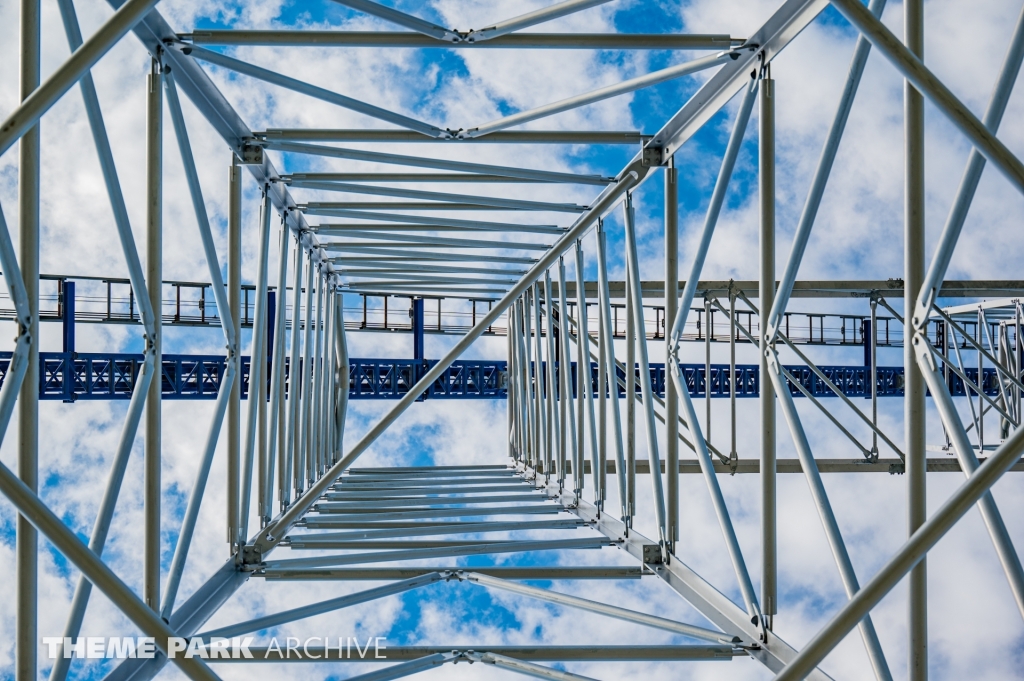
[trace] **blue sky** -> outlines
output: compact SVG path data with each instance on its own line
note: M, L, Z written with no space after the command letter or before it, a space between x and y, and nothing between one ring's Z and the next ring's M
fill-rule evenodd
M688 53L550 52L240 48L232 55L436 124L466 127L700 56ZM884 279L902 274L901 82L885 61L872 54L800 278ZM670 636L467 586L437 585L296 625L288 634L384 635L398 643L681 642ZM936 550L931 560L933 678L1005 679L1020 675L1024 632L979 519L974 511ZM125 276L77 90L71 91L43 120L43 272ZM789 243L845 73L855 34L836 12L828 10L772 65L778 93L778 273L787 262ZM43 497L80 536L87 537L125 413L121 403L44 404L41 411ZM782 606L776 630L795 646L806 642L845 599L802 479L793 476L780 481ZM360 465L504 462L505 403L417 403L365 456ZM975 112L983 109L1020 3L982 0L968 11L954 0L928 1L926 61ZM534 30L727 33L741 37L755 30L776 7L771 0L695 0L680 3L637 0L610 3ZM95 76L138 244L143 245L144 80L149 57L130 36L96 66ZM904 539L904 485L899 477L838 476L825 480L859 575L866 580ZM251 3L167 0L158 6L175 29L305 27L389 31L389 26L327 1ZM987 170L950 278L1021 278L1020 198L999 175ZM757 278L757 117L755 109L703 277ZM205 66L253 130L269 127L380 127L369 119ZM712 72L706 72L528 125L532 129L611 129L656 132ZM733 118L735 100L680 150L680 272L686 273ZM180 402L165 406L165 557L170 557L212 405ZM165 279L208 280L169 124L165 125ZM615 174L636 151L632 148L461 146L449 153L461 160ZM739 595L700 479L684 479L683 559L738 602ZM969 148L933 108L927 109L928 253L943 222ZM141 445L137 441L106 557L131 586L141 586ZM225 251L227 149L188 101L185 113L223 263ZM180 596L185 597L228 556L223 541L224 474L222 442ZM274 585L250 582L210 624L218 626L365 587L331 584ZM557 584L556 588L693 623L705 622L663 584L645 580L631 583ZM572 671L605 679L687 672L694 678L768 679L765 670L748 660L687 666L569 665ZM393 5L443 25L464 29L533 9L544 3L438 2ZM41 561L41 635L59 635L78 574L46 546ZM662 271L662 179L658 172L636 193L643 278L658 279ZM759 561L757 479L738 476L722 482L745 554L754 574ZM905 678L905 591L900 587L875 610L876 624L896 678ZM816 455L850 458L856 454L825 419L800 405ZM126 327L89 327L80 330L80 349L136 351L140 334ZM865 678L867 661L854 634L826 660L825 669L837 678ZM1024 543L1023 485L1011 477L995 489L1015 543ZM350 334L351 356L407 356L409 337ZM54 3L43 3L44 74L66 58L67 49ZM133 630L106 599L94 595L84 630L96 636ZM219 330L168 332L165 352L222 352ZM11 590L0 596L0 679L12 678L14 618ZM0 112L14 108L17 92L17 45L12 39L0 49ZM9 225L17 225L17 153L0 156L0 201ZM519 563L630 563L619 551L607 550L501 559ZM245 179L245 282L254 280L257 187ZM0 579L13 584L13 512L0 500ZM508 188L510 197L590 201L596 188L535 189L527 185ZM1001 137L1017 153L1024 151L1024 96L1013 96ZM347 427L349 444L374 424L389 404L353 403ZM609 219L611 277L623 278L621 222L617 209ZM111 14L102 0L76 2L86 36ZM426 673L423 678L503 678L499 672L462 665ZM274 672L302 678L345 678L356 669L296 666ZM346 169L348 165L274 154L280 170ZM930 481L929 504L933 511L961 478L944 473ZM820 363L860 363L861 349L815 351ZM880 421L891 434L902 432L901 403L885 401ZM472 356L502 358L505 339L490 339L472 348ZM711 438L724 443L728 415L716 406ZM757 457L755 434L741 427L740 456ZM0 452L8 467L16 461L13 424ZM430 144L383 150L437 155L448 152ZM883 18L899 34L902 5L892 2ZM440 356L452 341L428 336L427 356ZM59 349L57 325L46 325L42 349ZM828 308L865 312L865 301L831 301ZM17 3L3 3L0 22L17 25ZM650 517L648 480L640 480L641 514ZM103 665L72 670L74 678L100 678ZM80 163L66 163L69 138L82 148ZM794 455L780 420L779 457ZM753 402L740 406L741 424L757 418ZM942 440L935 413L929 419L929 443ZM252 668L220 666L224 678L240 677ZM587 279L596 279L589 235ZM793 309L822 309L823 303L799 301ZM880 363L901 364L900 352L893 350ZM647 456L640 432L639 457Z

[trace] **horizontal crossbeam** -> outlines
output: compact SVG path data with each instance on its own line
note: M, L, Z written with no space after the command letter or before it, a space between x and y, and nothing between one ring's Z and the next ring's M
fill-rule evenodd
M549 567L534 567L511 566L507 567L473 567L476 572L511 580L530 580L625 579L637 579L655 574L645 567L596 566L567 567L563 566ZM438 571L455 571L463 568L453 566L449 567L381 567L359 568L322 568L278 570L268 569L255 575L271 580L295 581L326 580L373 580L403 580Z
M455 48L528 49L675 50L724 50L745 41L723 34L645 34L559 33L518 33L501 36L482 42L446 43L420 33L375 31L369 32L285 30L197 30L189 34L182 34L180 38L201 45L335 46L356 47Z
M651 137L635 131L498 131L481 138L451 139L431 138L413 131L399 130L335 129L307 129L271 129L255 132L255 136L260 139L317 142L350 142L387 143L415 143L437 141L461 141L477 144L482 143L515 144L593 144L640 145Z
M649 661L724 660L747 655L743 650L726 645L705 645L653 646L486 646L478 650L502 655L520 660L541 661ZM293 648L289 657L283 648L249 646L253 659L214 658L210 663L249 662L345 662L380 663L413 661L429 655L459 651L459 646L388 646L380 650L381 657L375 657L375 650L371 644L368 652L364 641L359 643L365 655L361 657L353 645L337 644L332 640L329 647L313 646Z

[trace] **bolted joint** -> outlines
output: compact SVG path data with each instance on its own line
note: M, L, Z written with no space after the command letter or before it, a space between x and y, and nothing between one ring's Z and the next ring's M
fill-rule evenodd
M264 150L262 146L251 141L244 141L240 148L238 157L241 165L262 165L264 162Z
M252 545L244 545L241 551L241 564L244 569L256 570L260 568L263 562L262 557L262 552L260 547Z
M653 167L666 165L665 156L663 147L653 146L645 146L642 150L641 161L641 165L645 167Z
M642 547L642 561L646 564L659 565L664 563L663 559L662 546L659 544L644 544Z

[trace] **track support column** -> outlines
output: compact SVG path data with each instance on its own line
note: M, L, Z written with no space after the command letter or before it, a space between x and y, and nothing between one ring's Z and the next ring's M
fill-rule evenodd
M412 302L413 352L413 356L416 361L424 359L424 298L414 298Z
M241 358L239 353L241 328L240 310L241 306L241 168L233 154L229 178L228 259L228 295L230 322L235 330L235 352L229 352L229 360L235 364L236 378L232 385L227 414L227 536L232 554L237 543L239 520L239 482L240 474Z
M768 378L768 363L766 354L769 350L766 334L769 324L769 314L774 301L775 291L775 129L774 82L770 77L770 65L760 83L759 151L760 247L759 311L760 387L759 401L761 422L760 461L762 500L762 548L763 554L761 606L770 626L773 616L777 611L777 586L776 445L776 410L774 389Z
M162 277L162 113L163 101L160 62L153 58L150 73L147 77L147 189L146 212L147 237L146 244L146 281L154 316L154 332L152 340L155 353L155 376L150 386L146 400L144 454L144 546L143 601L156 612L160 610L161 508L161 487L162 447L161 443L162 411L161 397L162 389L161 287Z
M37 124L20 139L19 182L19 259L30 308L30 345L28 366L17 402L18 416L18 475L32 492L38 492L39 295L39 213L40 169L40 128ZM15 660L15 680L20 681L35 681L37 677L37 652L38 532L24 516L18 515L16 527L16 564L17 598ZM21 57L20 94L23 102L40 85L40 39L41 12L39 0L21 0Z
M904 313L908 326L924 276L924 98L908 81L904 82L905 124L905 206ZM906 471L908 490L908 534L912 535L926 520L925 382L916 361L912 342L904 343ZM927 572L925 558L909 574L908 649L908 678L912 681L924 681L927 677ZM905 41L910 51L923 59L923 0L906 0L904 4Z
M667 501L667 537L672 553L679 534L679 479L678 396L672 388L669 371L673 362L670 337L677 313L678 301L678 200L677 171L674 166L674 160L670 159L669 165L665 170L665 307L664 328L666 355L665 396Z

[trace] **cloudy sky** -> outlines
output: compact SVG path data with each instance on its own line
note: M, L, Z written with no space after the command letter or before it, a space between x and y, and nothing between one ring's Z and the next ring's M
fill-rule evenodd
M442 127L465 128L704 55L670 52L247 48L225 50L238 58ZM872 53L800 273L802 279L882 279L902 277L902 82L888 63ZM687 639L471 586L440 585L293 624L264 635L386 636L393 645L684 643ZM1019 677L1024 666L1024 629L979 516L973 510L930 554L930 656L933 679L1003 679ZM79 90L73 88L42 120L42 271L47 274L127 277ZM828 9L773 63L778 117L778 272L787 262L789 245L846 73L856 35L838 14ZM43 498L83 539L88 537L123 421L125 402L43 403L40 408L40 476ZM780 606L774 631L799 648L846 599L805 483L797 476L779 477ZM927 1L925 61L974 112L983 112L1021 6L1008 0ZM505 402L428 402L414 405L364 456L359 465L505 462ZM130 34L101 60L93 71L137 243L144 245L145 85L150 56ZM617 1L545 24L545 31L751 34L776 10L777 0ZM905 540L905 479L899 476L832 475L825 482L859 577L864 583ZM1021 279L1023 200L997 172L985 171L948 278ZM325 0L255 3L165 0L157 8L180 33L206 27L392 30L387 24ZM702 278L757 279L757 117L756 108ZM380 121L204 65L251 129L385 127ZM657 131L712 72L706 72L528 124L526 129ZM212 410L206 402L164 403L164 543L166 571ZM615 174L636 151L630 147L395 145L385 150L553 170ZM680 271L687 271L738 101L734 101L680 150ZM165 117L164 278L194 281L209 279L169 120ZM680 558L737 601L740 597L702 479L683 476ZM927 239L930 254L963 170L970 146L935 109L926 109ZM190 102L182 103L222 263L225 257L229 149ZM179 597L183 601L229 555L224 540L225 476L221 442ZM141 588L141 438L130 463L104 558L134 588ZM365 588L367 584L268 584L252 579L209 624L218 626ZM707 622L659 581L554 584L557 589L696 624ZM731 662L653 664L568 664L565 669L601 679L641 679L659 673L703 679L770 679L758 662L738 658ZM423 2L389 3L438 24L465 30L541 7L545 2L443 1ZM78 573L44 541L40 564L40 636L60 636ZM758 481L754 475L720 479L757 589L760 563ZM656 171L636 194L642 277L662 277L662 180ZM873 618L893 675L906 677L906 590L901 585L874 610ZM12 38L0 42L0 116L14 109L18 98L18 2L2 1L0 19ZM852 458L857 452L810 404L799 404L817 457ZM136 327L79 326L79 351L138 351L141 333ZM1024 483L1012 474L995 486L995 495L1016 545L1024 543ZM57 4L43 2L43 74L52 72L69 55ZM855 633L827 658L822 667L837 679L869 678L867 659ZM410 357L410 336L350 333L352 357ZM102 595L93 594L82 633L111 636L135 631ZM502 196L587 203L598 193L587 186L507 185ZM245 176L243 281L255 280L258 187ZM167 330L167 353L222 353L221 332ZM16 146L0 157L0 205L17 238L17 156ZM502 559L501 563L631 564L625 554L609 550ZM11 588L0 593L0 678L13 678L14 600ZM0 583L14 584L14 512L0 499ZM1013 95L999 135L1012 151L1024 153L1024 95ZM391 406L383 401L352 403L345 439L351 444ZM281 172L384 168L271 153ZM298 678L344 678L369 668L304 665L262 670ZM80 0L75 5L86 36L112 14L104 0ZM423 678L518 678L510 673L461 665L424 673ZM621 220L609 218L610 276L621 280L624 272ZM929 510L935 510L962 480L960 474L935 474L929 478ZM883 399L879 421L901 443L902 403ZM655 537L647 479L640 479L638 530ZM821 363L860 364L863 354L859 348L814 352ZM484 338L469 351L473 357L504 359L505 340ZM728 415L724 400L713 414L711 441L727 447ZM113 665L102 661L72 667L74 678L99 678ZM15 467L16 425L12 424L0 450L4 465ZM902 33L902 3L890 2L882 18L897 35ZM740 427L739 456L757 458L756 434ZM60 350L59 325L45 324L41 349ZM428 335L426 356L440 358L452 340ZM756 404L740 401L739 423L756 423ZM795 457L787 431L779 428L779 458ZM941 425L929 412L929 444L942 443ZM865 314L867 303L842 301L829 308ZM220 665L224 678L240 678L252 668ZM880 364L902 364L899 350L883 350ZM846 412L842 418L862 440L868 436ZM820 304L797 300L792 310L821 310ZM590 234L587 279L596 278ZM338 200L306 191L308 200ZM701 346L686 349L701 362ZM755 359L741 347L740 362Z

